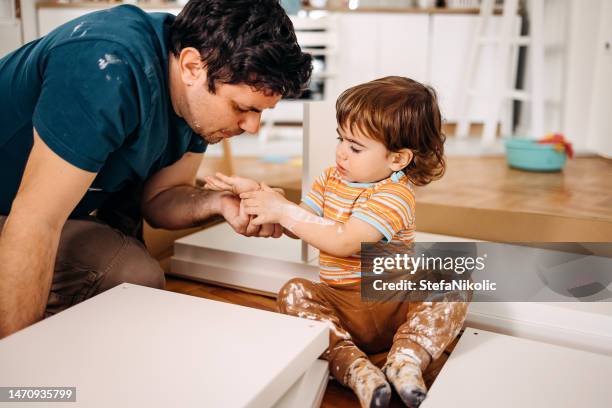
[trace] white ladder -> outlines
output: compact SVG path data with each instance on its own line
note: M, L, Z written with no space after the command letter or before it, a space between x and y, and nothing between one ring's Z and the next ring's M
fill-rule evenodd
M543 136L544 107L543 86L543 60L544 56L543 43L543 0L527 0L529 7L529 36L514 36L518 16L519 0L504 0L501 25L499 35L494 37L485 35L485 30L493 15L494 0L482 0L474 38L471 44L466 65L464 67L458 101L458 123L455 135L459 138L469 137L470 119L470 98L474 96L484 96L487 101L487 110L482 137L482 144L490 144L494 142L501 117L503 103L507 101L518 100L531 102L531 137L538 138ZM487 45L497 45L492 84L486 93L481 94L473 87L474 79L481 48ZM528 66L531 76L531 86L529 91L516 89L508 83L516 77L516 67L511 54L517 52L519 46L529 46ZM511 125L509 120L501 120L503 134L512 133Z

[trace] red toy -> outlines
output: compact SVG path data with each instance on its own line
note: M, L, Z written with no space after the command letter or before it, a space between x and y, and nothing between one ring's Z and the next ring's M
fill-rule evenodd
M573 158L573 151L572 144L564 139L563 134L559 133L552 133L547 135L543 138L537 141L537 143L542 144L554 144L554 149L562 153L564 152L569 159Z

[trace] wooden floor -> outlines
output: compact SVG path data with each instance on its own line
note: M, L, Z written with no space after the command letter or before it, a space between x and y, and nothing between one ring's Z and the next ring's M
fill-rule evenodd
M275 299L260 295L222 287L167 276L167 282L166 289L175 292L204 298L219 301L270 311L275 311ZM321 406L325 408L359 408L359 402L350 389L345 388L334 381L330 379ZM442 368L457 341L450 345L442 356L431 364L424 376L427 386L431 385ZM384 363L386 355L382 353L370 357L372 361L381 367ZM399 407L403 406L398 396L394 395L390 407Z

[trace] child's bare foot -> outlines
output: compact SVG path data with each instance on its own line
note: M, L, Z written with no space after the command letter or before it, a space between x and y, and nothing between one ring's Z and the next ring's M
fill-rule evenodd
M388 406L391 396L391 388L381 370L365 358L359 358L352 363L347 372L347 378L346 382L358 397L362 408L382 408Z
M388 360L383 369L389 382L391 382L406 406L410 408L417 408L426 397L427 390L423 380L420 365L416 360L409 356L400 354L396 354Z

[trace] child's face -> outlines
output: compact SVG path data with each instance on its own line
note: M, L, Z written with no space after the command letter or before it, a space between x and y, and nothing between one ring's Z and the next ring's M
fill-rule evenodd
M349 126L337 128L339 142L336 149L336 166L343 179L350 182L367 183L376 182L384 179L390 176L393 172L390 156L384 144L365 135L356 127L352 133Z

